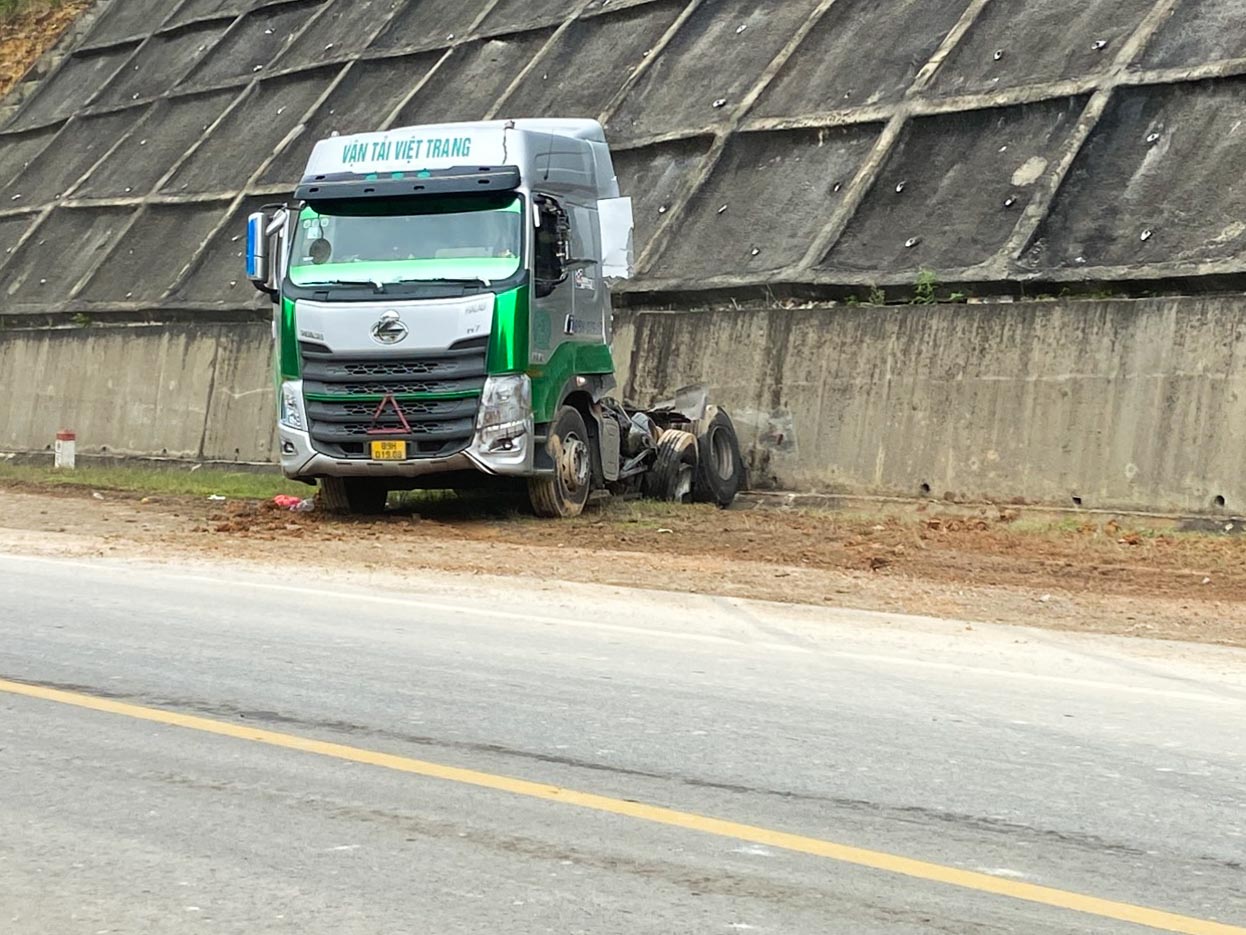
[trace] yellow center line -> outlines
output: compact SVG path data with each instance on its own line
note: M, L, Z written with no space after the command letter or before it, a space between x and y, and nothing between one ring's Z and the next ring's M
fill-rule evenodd
M0 679L0 693L23 696L136 719L487 789L809 855L894 874L1185 935L1246 935L1246 928L1100 898L808 837L621 799L241 725L82 694Z

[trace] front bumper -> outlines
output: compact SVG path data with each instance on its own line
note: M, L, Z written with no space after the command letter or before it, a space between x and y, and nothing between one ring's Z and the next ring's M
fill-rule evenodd
M283 474L290 478L307 480L322 476L345 477L390 477L413 478L474 469L490 475L519 477L534 475L533 434L531 430L515 441L511 450L490 452L483 450L477 437L467 450L446 458L436 459L410 459L403 461L380 461L336 458L315 450L308 432L291 428L283 424L279 426L278 439Z

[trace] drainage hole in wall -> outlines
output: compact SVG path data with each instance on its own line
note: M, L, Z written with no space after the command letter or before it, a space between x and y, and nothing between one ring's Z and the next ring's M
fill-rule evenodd
M919 488L919 495L922 497L929 497L931 494L931 486L927 483L922 483Z
M1078 507L1082 507L1083 501L1080 496L1074 495L1072 499L1073 504Z
M1214 507L1219 508L1224 508L1226 505L1226 501L1224 495L1216 495L1212 501Z

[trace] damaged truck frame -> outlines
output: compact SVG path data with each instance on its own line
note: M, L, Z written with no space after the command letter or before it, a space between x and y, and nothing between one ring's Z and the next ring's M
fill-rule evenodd
M320 486L320 506L338 512L379 513L393 489L478 487L483 478L526 484L533 511L544 517L577 516L595 491L730 504L743 483L744 467L732 421L697 387L678 391L671 401L644 412L629 409L609 396L615 386L609 280L631 276L632 202L621 196L601 124L588 120L518 120L425 126L325 139L316 144L293 205L275 205L248 218L247 277L273 300L280 459L285 476Z

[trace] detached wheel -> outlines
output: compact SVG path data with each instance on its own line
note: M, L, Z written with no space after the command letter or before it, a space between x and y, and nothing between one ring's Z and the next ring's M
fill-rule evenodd
M384 484L368 478L353 478L328 477L320 479L319 486L318 506L324 511L329 513L355 515L376 515L384 512L389 492Z
M684 431L668 429L660 436L654 465L644 479L644 493L651 498L668 502L687 502L691 500L699 460L696 436Z
M543 518L571 518L581 514L590 495L592 479L590 440L584 420L579 411L568 405L560 409L550 428L547 444L547 451L554 465L553 475L530 478L528 486L529 498L535 514Z
M717 409L708 423L697 439L699 458L695 481L693 487L693 500L702 503L714 503L723 508L729 507L744 485L745 469L737 434L729 415Z

